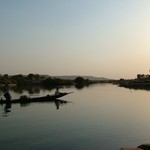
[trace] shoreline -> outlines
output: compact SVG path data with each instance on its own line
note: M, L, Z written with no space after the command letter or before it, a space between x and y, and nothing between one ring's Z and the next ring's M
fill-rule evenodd
M130 148L132 147L129 148L121 148L118 150L150 150L150 144L142 144L134 148Z

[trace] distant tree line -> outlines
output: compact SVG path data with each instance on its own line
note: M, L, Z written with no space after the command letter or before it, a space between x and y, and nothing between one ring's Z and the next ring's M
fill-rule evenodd
M57 78L51 78L53 77L43 75L35 74L29 73L31 74L25 75L20 74L16 75L11 75L9 76L8 74L0 75L0 84L7 85L14 84L20 87L23 86L27 86L40 85L48 87L49 86L53 87L56 86L71 85L75 85L81 87L86 85L86 86L93 83L94 82L87 80L89 79L85 79L81 77L78 77L74 80L61 79Z
M150 90L150 75L148 74L137 74L137 77L134 79L124 79L122 78L119 80L114 81L114 83L119 85L120 86L131 88L134 88L139 89L137 88L148 89L149 88Z
M150 75L148 74L149 75L142 74L138 74L137 77L137 79L143 79L141 80L146 79L150 79Z
M72 80L67 80L56 78L52 78L50 77L44 80L42 81L44 82L42 82L44 86L57 86L60 85L58 86L65 85L72 85L73 84Z

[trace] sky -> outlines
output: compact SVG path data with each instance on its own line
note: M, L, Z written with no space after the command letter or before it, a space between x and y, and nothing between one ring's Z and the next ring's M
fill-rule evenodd
M117 79L123 78L128 79L135 78L137 74L149 74L150 66L150 0L0 0L0 74L8 74L12 75L17 74L25 74L34 73L50 75L87 75Z

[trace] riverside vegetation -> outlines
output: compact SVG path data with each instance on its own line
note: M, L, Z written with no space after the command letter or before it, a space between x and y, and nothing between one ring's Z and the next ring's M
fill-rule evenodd
M90 80L87 75L87 79L84 75L84 77L80 76L73 76L75 77L70 79L68 78L67 80L67 76L65 79L59 78L59 76L55 77L53 77L46 75L42 75L30 73L31 74L25 75L20 74L16 75L10 75L6 74L2 75L0 73L0 87L3 87L7 85L7 86L12 87L14 86L20 88L27 88L35 86L41 86L45 88L55 88L59 86L74 86L79 89L83 88L85 86L90 86L91 84L100 83L111 83L119 85L121 87L131 88L138 89L150 89L150 75L141 74L137 74L137 77L134 79L125 79L121 78L120 80L113 80L107 79L93 80L95 79Z
M46 88L52 87L54 88L60 86L73 86L73 85L77 87L78 88L83 88L84 86L88 86L95 83L104 83L109 82L109 80L105 80L101 81L95 80L97 81L86 79L84 78L79 76L74 79L70 80L71 79L61 79L57 77L53 77L45 75L33 74L31 73L27 75L20 75L22 74L14 75L7 75L9 74L0 75L0 87L8 86L13 87L11 86L16 86L20 88L23 87L25 88L35 86L41 86Z
M124 80L126 79L121 79L118 81L117 81L119 85L119 86L128 88L137 89L141 89L150 90L150 75L148 74L149 75L142 74L138 74L136 78L134 79Z

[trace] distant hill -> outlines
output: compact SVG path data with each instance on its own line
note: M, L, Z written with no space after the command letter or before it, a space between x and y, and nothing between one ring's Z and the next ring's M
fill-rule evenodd
M94 81L103 81L106 80L104 81L112 80L107 78L101 77L87 76L81 76L79 77L85 78L83 79L88 79ZM72 75L74 76L51 76L55 78L63 79L68 80L66 79L70 80L73 80L77 78L78 77L80 76L78 75L79 76L76 75Z

